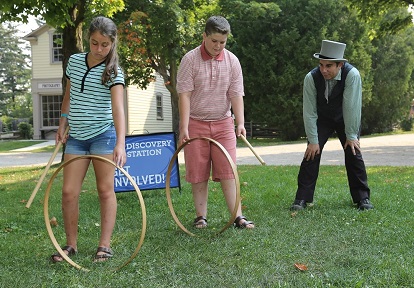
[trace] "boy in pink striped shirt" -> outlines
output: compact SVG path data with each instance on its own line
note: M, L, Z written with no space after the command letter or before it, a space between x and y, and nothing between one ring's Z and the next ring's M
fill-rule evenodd
M202 44L189 52L182 58L177 77L177 90L179 94L180 126L180 132L179 143L181 144L192 138L205 137L211 138L223 145L230 155L234 162L236 162L236 136L246 135L244 124L244 106L243 99L244 93L242 69L238 58L232 53L225 49L227 38L230 33L230 26L227 20L220 16L212 16L207 20ZM195 228L203 228L207 226L207 217L208 181L212 169L212 180L220 182L227 204L229 211L233 212L236 199L236 186L232 169L225 155L213 144L207 141L196 140L185 147L186 180L191 183L194 203L197 217L194 221ZM253 229L255 224L242 215L241 203L239 203L234 227ZM231 107L234 114L237 126L235 134L234 123L231 113Z

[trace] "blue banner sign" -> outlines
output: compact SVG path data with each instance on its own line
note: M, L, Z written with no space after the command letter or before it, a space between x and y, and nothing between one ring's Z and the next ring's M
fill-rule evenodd
M127 161L123 168L135 181L140 190L162 189L166 187L166 177L169 163L176 150L176 138L173 132L159 133L135 135L126 136L126 147ZM119 192L134 191L135 189L126 176L116 168L115 177L115 192ZM176 158L170 176L170 188L180 187L180 182L178 160Z

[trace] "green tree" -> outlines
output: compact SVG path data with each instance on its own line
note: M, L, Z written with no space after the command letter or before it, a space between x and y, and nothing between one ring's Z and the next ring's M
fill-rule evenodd
M374 78L373 97L371 102L363 108L364 110L363 133L367 134L391 131L400 121L408 118L413 94L412 86L411 82L413 78L414 64L414 33L413 29L407 29L395 35L389 35L373 42L378 48L373 57L373 68Z
M371 28L369 32L371 38L380 38L389 34L393 34L412 25L413 19L413 15L408 13L388 13L390 12L398 10L402 8L406 11L414 5L414 0L346 0L347 3L358 12L358 18L370 24Z
M178 134L179 128L178 94L176 90L176 77L179 63L182 56L189 50L201 44L204 25L205 20L217 10L216 1L191 0L183 1L170 0L162 1L140 0L126 0L126 9L115 16L119 24L120 36L120 50L122 65L127 75L127 79L142 88L146 88L153 79L154 70L162 76L166 87L171 94L171 101L173 116L173 130Z
M99 14L106 16L111 16L116 12L124 9L124 4L123 0L113 0L109 1L103 0L58 0L54 1L40 0L2 0L0 3L1 21L16 21L27 22L28 15L39 16L44 18L47 24L58 29L61 29L63 36L62 51L63 49L63 64L62 62L63 71L65 71L70 55L83 51L83 26L84 22ZM65 80L63 83L63 89L65 89Z
M17 36L18 32L17 28L13 26L10 23L7 25L0 24L0 108L0 115L8 116L16 118L21 117L28 117L31 111L28 106L31 104L30 92L30 85L31 71L28 63L30 63L30 58L21 47L25 43Z
M347 8L343 1L317 0L312 1L306 0L282 0L264 5L251 1L222 0L221 3L224 14L231 20L234 41L229 47L239 58L242 64L245 82L247 119L257 122L266 122L270 125L280 129L282 138L289 140L294 140L304 136L304 132L302 116L302 86L304 76L313 68L317 66L317 62L311 55L319 51L322 39L329 39L347 43L346 57L360 70L364 84L364 103L370 102L371 97L372 77L370 73L371 60L370 53L372 48L366 32L367 25L358 21L355 13Z
M402 120L406 119L411 100L414 93L413 87L411 83L413 75L413 15L409 11L409 6L414 4L413 0L365 0L361 1L351 0L346 0L347 3L358 11L358 18L369 25L369 35L375 50L372 56L372 70L374 84L372 101L364 107L362 133L366 134L390 131Z

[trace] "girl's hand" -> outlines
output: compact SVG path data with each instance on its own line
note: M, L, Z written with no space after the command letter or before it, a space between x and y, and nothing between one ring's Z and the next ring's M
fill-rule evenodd
M117 166L122 167L124 166L127 160L126 156L125 145L116 144L113 154L113 160L116 164Z

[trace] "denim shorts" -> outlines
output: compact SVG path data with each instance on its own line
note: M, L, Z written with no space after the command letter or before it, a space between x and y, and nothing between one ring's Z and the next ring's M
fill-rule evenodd
M116 131L114 126L110 126L105 132L87 140L78 140L70 136L69 137L66 143L65 152L67 154L84 155L88 155L92 154L97 155L105 155L112 154L116 144Z

